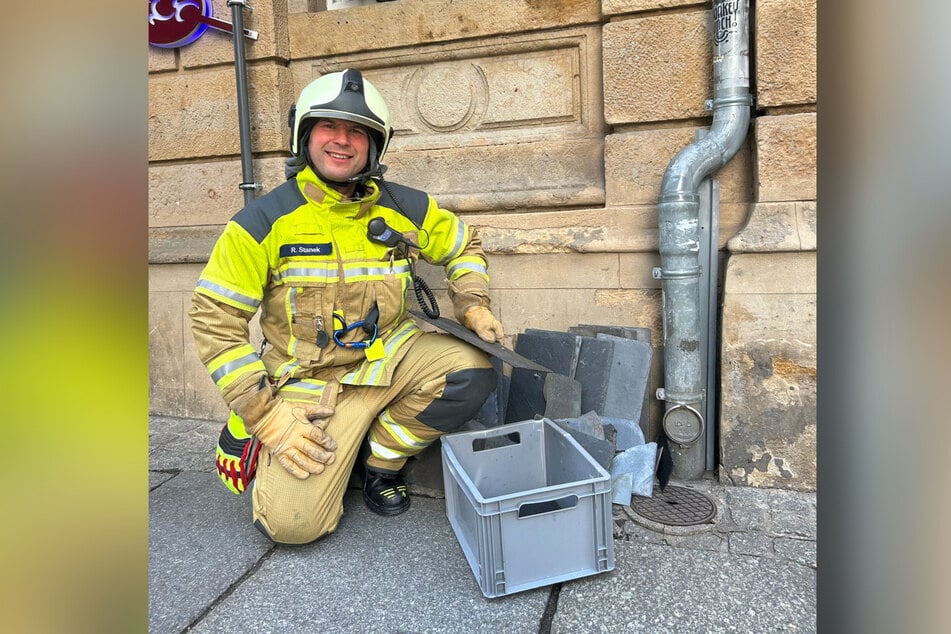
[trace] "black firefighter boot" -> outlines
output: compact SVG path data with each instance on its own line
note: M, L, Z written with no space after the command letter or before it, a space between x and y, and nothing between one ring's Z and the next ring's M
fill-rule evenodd
M398 473L386 473L373 470L366 466L366 459L369 455L369 444L364 440L364 447L361 453L361 461L360 474L363 485L363 497L366 504L376 514L391 516L400 514L406 511L410 505L410 500L404 478Z

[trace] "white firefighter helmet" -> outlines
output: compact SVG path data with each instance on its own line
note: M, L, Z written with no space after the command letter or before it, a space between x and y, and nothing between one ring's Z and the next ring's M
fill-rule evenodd
M317 118L332 118L346 120L362 125L369 130L373 142L367 172L374 172L382 160L393 132L389 119L389 111L379 91L355 69L347 69L342 71L326 74L313 81L303 89L296 103L290 110L288 123L291 129L291 152L299 157L307 144L303 139Z

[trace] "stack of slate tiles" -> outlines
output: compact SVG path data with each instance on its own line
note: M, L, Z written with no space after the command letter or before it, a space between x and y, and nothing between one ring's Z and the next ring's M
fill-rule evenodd
M648 387L652 352L649 328L581 324L566 331L528 329L516 337L515 352L551 371L512 367L507 374L500 359L493 357L492 362L499 376L498 385L475 418L458 431L468 431L544 417L551 419L571 434L590 455L613 475L615 503L629 504L631 492L650 496L651 486L636 483L647 468L653 481L655 443L644 443L648 427ZM440 488L441 464L428 451L419 457L429 467L413 463L407 480L425 488Z

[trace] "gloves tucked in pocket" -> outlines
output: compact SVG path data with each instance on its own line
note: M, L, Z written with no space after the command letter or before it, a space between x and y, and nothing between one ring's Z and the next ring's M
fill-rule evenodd
M255 475L258 457L261 447L260 441L254 436L248 433L240 416L231 411L228 421L221 430L216 449L216 457L215 462L218 474L225 485L236 494L240 494L249 486Z

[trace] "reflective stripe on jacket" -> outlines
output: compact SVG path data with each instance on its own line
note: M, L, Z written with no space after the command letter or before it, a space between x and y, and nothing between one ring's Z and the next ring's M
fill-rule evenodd
M331 379L358 385L388 385L394 369L411 341L421 332L407 312L406 293L413 285L409 260L394 257L392 248L367 239L370 219L381 216L389 226L420 246L419 255L424 261L444 267L457 320L473 305L489 305L487 262L477 233L449 211L439 208L434 199L424 192L388 182L382 190L376 181L369 181L364 199L344 202L339 193L323 184L308 166L295 177L244 208L229 221L214 248L194 292L191 311L192 327L200 357L228 403L260 383L262 376ZM363 350L338 347L333 341L334 313L341 314L348 324L365 319L375 306L379 313L377 328L386 356L370 361ZM260 308L262 332L271 346L260 360L249 343L249 321ZM364 341L369 337L360 327L341 336L342 341Z

